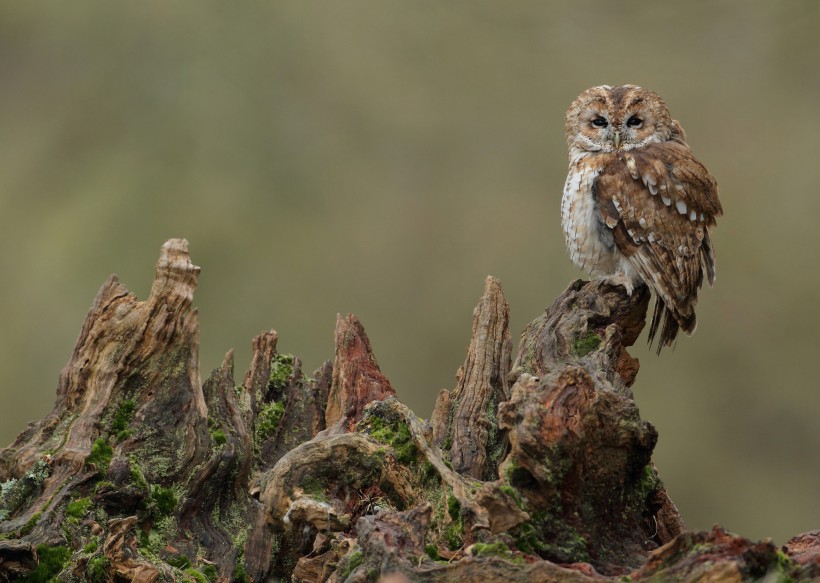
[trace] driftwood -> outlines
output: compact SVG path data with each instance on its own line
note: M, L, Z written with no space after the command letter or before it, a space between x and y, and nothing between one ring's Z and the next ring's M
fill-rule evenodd
M687 532L650 459L658 434L639 414L630 389L640 367L627 351L642 330L649 296L644 287L632 293L598 282L574 282L523 334L514 360L508 324L510 313L499 282L490 276L475 312L472 339L453 391L441 391L429 423L418 418L400 402L378 366L363 326L353 315L336 320L336 358L308 376L297 357L278 353L275 331L254 338L251 365L241 385L235 384L232 352L203 384L199 379L197 311L191 306L199 270L189 259L187 241L171 240L163 247L150 297L140 302L113 276L103 285L88 314L72 356L60 377L54 410L44 419L28 426L0 456L0 580L58 581L264 581L271 578L299 581L676 581L807 580L820 577L820 531L800 535L778 550L771 542L754 542L722 531Z

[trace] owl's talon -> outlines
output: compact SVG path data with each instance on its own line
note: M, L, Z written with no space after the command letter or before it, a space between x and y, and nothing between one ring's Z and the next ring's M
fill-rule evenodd
M623 273L617 273L611 275L599 277L595 280L614 287L623 287L630 298L634 290L634 281Z

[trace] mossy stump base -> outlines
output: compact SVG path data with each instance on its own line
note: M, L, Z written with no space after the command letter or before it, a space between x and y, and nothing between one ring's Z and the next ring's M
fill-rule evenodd
M597 282L576 281L524 332L513 360L508 307L499 282L490 276L474 314L473 337L452 391L441 391L430 422L421 420L402 404L378 366L364 328L353 315L337 319L335 359L306 376L297 357L278 353L276 331L254 338L252 361L241 385L235 384L232 352L203 384L199 379L197 311L191 306L200 268L191 263L186 240L170 240L163 246L150 298L140 302L113 276L102 287L89 311L70 361L60 375L54 411L28 427L0 455L0 580L45 581L370 581L779 581L820 579L820 533L805 533L778 550L769 542L753 542L723 531L687 532L650 459L658 433L641 418L630 390L640 366L627 352L642 330L650 293L642 287L632 293Z

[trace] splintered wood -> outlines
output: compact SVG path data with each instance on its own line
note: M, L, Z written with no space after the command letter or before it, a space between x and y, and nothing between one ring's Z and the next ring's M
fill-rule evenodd
M450 460L457 472L476 478L496 477L499 458L505 447L506 439L495 423L498 404L509 399L510 387L508 377L510 371L512 346L509 330L509 309L499 281L489 275L486 279L484 293L474 311L473 330L465 362L458 372L456 386L452 393L445 390L440 393L432 419L434 438L438 446L449 450ZM493 456L493 449L498 453Z
M343 430L350 430L359 419L365 406L375 400L381 400L396 394L389 381L379 368L364 328L355 316L351 314L345 317L338 315L335 335L336 353L326 415L327 427L341 422Z

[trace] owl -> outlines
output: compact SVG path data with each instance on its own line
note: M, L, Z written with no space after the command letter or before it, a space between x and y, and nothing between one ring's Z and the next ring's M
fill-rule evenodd
M644 282L655 293L655 304L649 332L649 344L660 330L657 351L673 343L680 328L689 336L695 331L697 296L705 275L711 286L715 280L715 255L709 232L722 212L716 181L690 151L682 126L671 118L665 102L654 92L632 85L614 87L604 85L585 90L571 105L566 114L565 132L569 150L569 170L562 197L561 219L567 246L573 262L594 277L601 277L625 288L630 295L636 283Z

